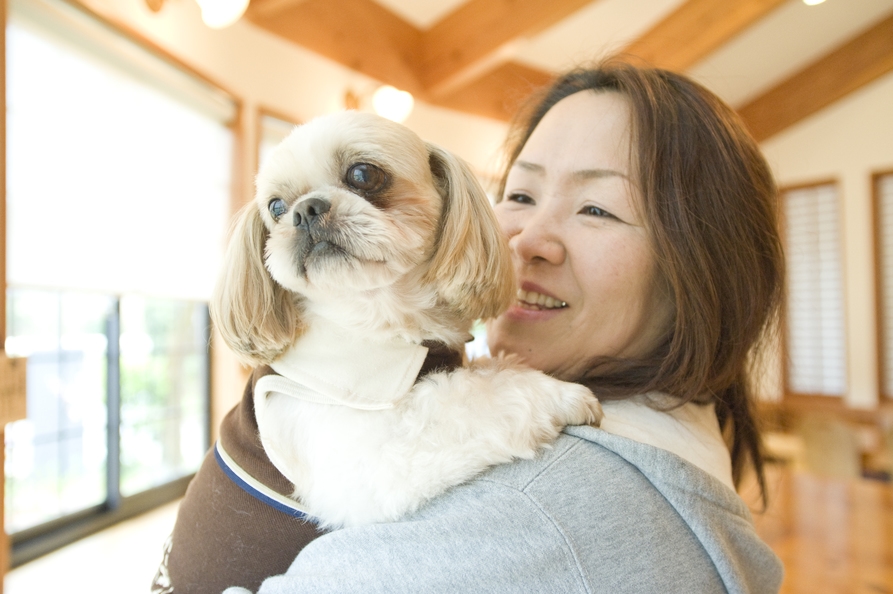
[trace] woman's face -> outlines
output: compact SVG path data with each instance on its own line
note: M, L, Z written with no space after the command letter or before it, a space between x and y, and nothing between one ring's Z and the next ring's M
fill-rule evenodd
M627 101L621 93L583 91L561 100L545 116L530 137L510 171L503 200L496 205L497 218L508 237L520 288L517 300L509 310L486 325L491 353L517 353L527 364L565 379L576 379L596 356L632 357L646 354L658 341L670 320L670 307L657 288L655 258L640 212L640 197L633 181L633 165L630 161L630 115Z

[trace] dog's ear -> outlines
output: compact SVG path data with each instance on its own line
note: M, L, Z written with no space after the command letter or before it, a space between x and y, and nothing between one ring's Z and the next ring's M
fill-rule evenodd
M242 361L253 365L270 363L285 351L303 331L300 306L295 295L274 281L267 270L264 261L264 254L267 232L256 206L253 202L244 207L238 215L223 263L223 267L212 298L210 310L213 322L227 344Z
M468 319L495 317L511 304L516 290L513 269L507 243L485 192L467 164L450 153L432 144L427 144L431 171L443 201L443 205L436 247L426 279L437 284L442 298Z

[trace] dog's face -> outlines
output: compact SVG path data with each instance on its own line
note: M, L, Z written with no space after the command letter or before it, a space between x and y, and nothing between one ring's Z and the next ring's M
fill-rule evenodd
M377 303L390 310L389 325L395 322L394 312L423 306L449 326L496 315L510 304L516 290L508 248L488 200L468 166L445 150L425 143L406 127L371 114L343 112L316 119L298 128L276 148L258 175L255 201L241 211L211 305L213 322L229 346L248 363L269 363L287 349L302 332L310 306L337 300L350 303L350 295L382 296ZM375 327L372 311L364 327ZM407 299L408 287L415 287L414 299ZM403 293L390 291L399 285Z
M366 291L389 285L422 266L432 255L443 202L434 182L425 145L413 132L386 119L357 112L349 112L315 120L298 128L277 147L257 177L256 205L269 234L264 257L271 276L284 287L310 298L348 291Z

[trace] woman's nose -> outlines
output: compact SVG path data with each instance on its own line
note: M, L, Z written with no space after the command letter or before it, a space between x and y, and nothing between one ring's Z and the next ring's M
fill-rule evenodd
M524 262L544 261L556 265L563 263L566 253L564 245L561 240L553 221L548 220L544 217L531 217L518 226L514 233L509 236L509 245L513 252L519 256Z

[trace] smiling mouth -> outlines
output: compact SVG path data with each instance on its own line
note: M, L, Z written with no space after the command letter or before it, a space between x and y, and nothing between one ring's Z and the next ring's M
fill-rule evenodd
M528 309L549 310L567 308L567 303L539 293L531 291L525 291L519 288L516 295L517 302L523 307Z

